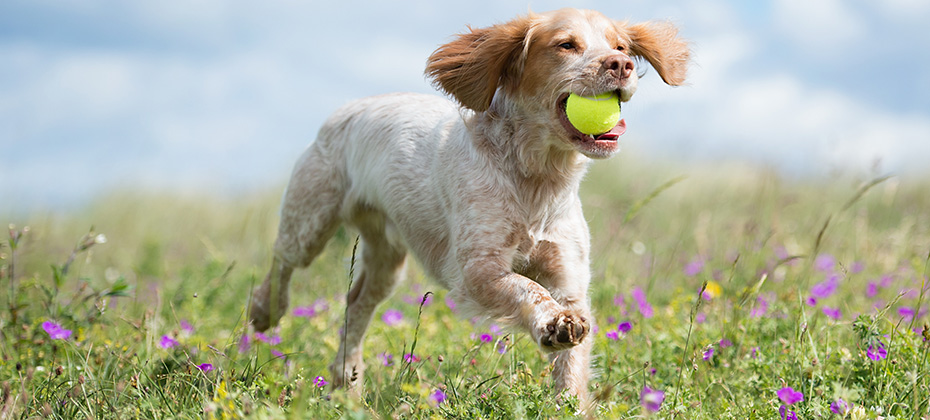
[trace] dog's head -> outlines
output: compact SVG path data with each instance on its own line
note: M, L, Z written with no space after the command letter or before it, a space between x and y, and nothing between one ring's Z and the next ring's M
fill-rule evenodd
M633 25L612 20L595 11L563 9L542 14L533 14L487 28L472 29L437 49L429 58L426 73L438 87L451 95L463 106L478 112L488 111L496 95L503 95L520 109L523 117L537 119L533 123L546 125L565 145L593 158L609 157L618 149L617 138L625 129L623 121L606 135L596 137L582 134L569 123L565 114L565 103L570 93L588 96L615 91L623 102L628 101L636 90L638 78L634 58L641 58L650 63L668 85L681 85L685 79L690 53L686 42L678 37L678 30L669 23L642 23Z

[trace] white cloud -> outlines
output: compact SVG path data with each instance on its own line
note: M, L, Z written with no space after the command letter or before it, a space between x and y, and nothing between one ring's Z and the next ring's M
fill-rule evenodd
M648 141L646 149L680 157L746 159L757 162L773 164L789 171L798 171L802 174L822 174L839 167L867 173L878 161L883 169L898 172L918 172L925 169L930 150L930 115L899 115L844 93L810 85L791 74L770 74L711 84L711 88L667 92L668 100L645 109L637 109L638 123L646 126L636 128ZM660 122L668 115L675 115L675 120ZM673 100L677 93L685 93L679 101ZM649 96L649 92L641 90L637 95ZM652 115L659 110L663 115Z
M868 2L869 6L877 9L893 18L911 20L926 19L930 13L930 2L923 0L884 0L882 1Z
M866 31L864 23L855 8L848 3L841 0L776 0L773 5L775 22L782 35L793 42L790 48L798 48L820 56L831 56L836 52L845 50L854 46L854 41L862 37Z

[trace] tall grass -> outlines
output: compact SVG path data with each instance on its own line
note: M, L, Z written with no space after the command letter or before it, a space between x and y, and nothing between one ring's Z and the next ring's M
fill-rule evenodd
M15 220L0 252L0 418L572 418L578 411L577 401L552 395L547 360L526 336L458 318L453 303L412 263L406 286L380 308L365 340L366 377L359 396L330 388L328 367L337 350L356 234L341 230L313 265L293 276L290 312L275 331L257 336L246 328L246 301L271 262L280 189L233 199L122 192L103 197L87 208L65 213L37 213ZM795 416L799 418L930 418L927 275L930 251L930 183L895 178L786 180L769 171L750 168L648 167L627 157L621 162L596 164L583 185L583 199L592 234L592 300L599 328L595 335L595 375L590 384L598 406L592 416L608 418L766 419ZM389 308L403 315L400 321L380 318Z

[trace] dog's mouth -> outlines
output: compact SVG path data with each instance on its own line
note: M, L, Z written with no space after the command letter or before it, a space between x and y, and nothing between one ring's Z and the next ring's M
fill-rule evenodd
M605 133L594 135L584 134L574 127L568 119L566 112L566 106L568 98L570 94L565 92L557 101L558 118L563 128L567 131L569 139L581 153L593 158L607 158L619 149L619 137L626 132L626 124L625 120L621 118L615 127Z

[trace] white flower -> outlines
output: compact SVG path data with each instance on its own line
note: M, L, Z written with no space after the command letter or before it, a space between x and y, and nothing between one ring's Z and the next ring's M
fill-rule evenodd
M861 406L856 405L851 411L850 414L850 418L853 420L863 420L867 418L867 414L865 409Z

